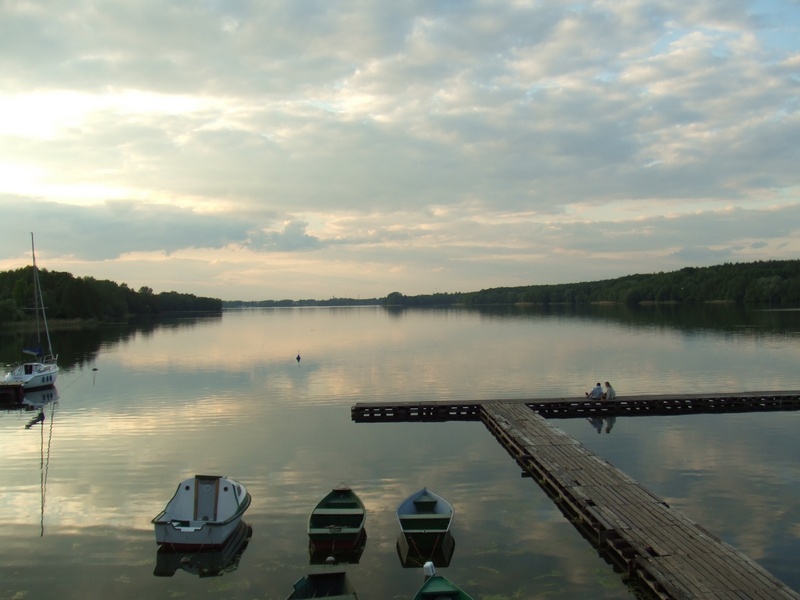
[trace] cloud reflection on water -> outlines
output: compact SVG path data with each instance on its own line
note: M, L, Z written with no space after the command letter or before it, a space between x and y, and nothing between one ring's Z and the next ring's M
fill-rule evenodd
M89 581L97 578L124 597L164 597L208 592L189 576L156 582L151 573L156 550L150 519L161 510L179 481L196 473L224 474L243 481L254 498L245 518L255 534L230 584L230 597L285 597L292 582L308 568L306 521L311 508L333 485L346 480L362 497L368 509L369 545L352 575L363 598L410 597L422 578L397 564L395 506L414 490L426 484L454 504L457 546L447 573L477 597L484 595L627 598L627 588L533 481L520 476L520 469L479 422L353 424L348 409L353 402L538 396L581 393L593 380L611 378L621 396L639 390L710 388L798 388L792 353L754 337L730 341L721 336L635 328L612 322L562 318L486 319L470 312L409 312L398 320L379 309L347 311L272 311L225 314L222 320L176 329L160 329L99 352L95 379L65 371L54 423L45 517L46 537L33 539L38 533L40 437L23 429L27 419L0 420L0 472L4 481L0 533L8 543L0 557L17 568L8 589L42 591L35 573L41 559L62 562L75 573L64 577L76 591L90 595ZM700 523L757 559L775 562L786 548L800 556L796 522L799 472L781 449L792 446L796 413L620 418L610 434L597 435L583 420L553 422ZM760 365L772 360L772 370L765 373Z

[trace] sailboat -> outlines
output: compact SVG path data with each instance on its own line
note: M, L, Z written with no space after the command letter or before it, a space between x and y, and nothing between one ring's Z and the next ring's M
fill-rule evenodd
M23 353L32 356L31 360L16 365L4 376L3 383L7 385L21 385L25 391L47 388L54 386L59 370L57 362L57 356L53 351L46 316L38 270L36 263L33 232L31 235L31 240L34 286L34 310L36 315L37 329L36 346L23 348ZM47 347L47 354L42 351L42 330L44 331Z

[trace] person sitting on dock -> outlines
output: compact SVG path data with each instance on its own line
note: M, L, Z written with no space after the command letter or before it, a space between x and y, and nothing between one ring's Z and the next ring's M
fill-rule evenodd
M590 392L586 392L585 394L587 398L595 400L601 400L603 395L601 384L598 382L594 388Z
M606 390L602 395L602 399L612 401L616 399L616 393L614 389L608 381L605 382Z

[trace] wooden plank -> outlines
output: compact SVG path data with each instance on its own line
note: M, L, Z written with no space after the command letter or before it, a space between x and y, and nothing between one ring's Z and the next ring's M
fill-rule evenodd
M656 595L663 598L728 598L799 599L800 595L786 586L754 562L683 515L671 509L657 496L550 424L541 416L517 403L483 403L481 419L516 460L536 476L537 482L573 513L598 536L598 541L617 554L618 561L634 566L633 570Z
M770 391L765 392L745 392L680 395L646 395L619 397L614 401L603 402L580 398L546 398L536 399L522 398L498 400L474 400L458 401L436 400L421 402L395 403L359 403L351 407L351 418L357 422L480 420L482 406L498 402L521 409L528 406L545 416L556 418L599 415L640 416L663 414L685 414L785 410L800 410L800 391ZM525 427L525 419L517 412L521 427Z

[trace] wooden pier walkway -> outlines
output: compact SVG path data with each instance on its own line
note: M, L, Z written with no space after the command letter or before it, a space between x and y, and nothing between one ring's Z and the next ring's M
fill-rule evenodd
M420 402L410 403L360 403L351 407L351 418L357 422L481 420L520 466L557 504L571 522L606 556L632 577L636 578L657 598L668 600L696 598L713 600L772 599L800 599L800 595L743 554L678 512L621 471L548 422L545 417L574 417L600 414L621 416L788 410L800 410L800 392L745 392L733 394L710 394L624 397L614 402L600 402L579 398L566 398Z
M489 402L482 405L482 420L525 472L533 477L561 507L577 526L613 555L617 563L625 567L629 575L636 575L658 597L666 599L703 598L740 600L744 598L763 599L798 599L800 595L778 580L753 561L681 514L669 508L667 504L606 461L598 457L522 403Z
M618 416L642 416L717 413L777 411L800 410L800 391L754 391L750 392L623 396L614 401L602 401L590 400L584 397L481 400L450 400L400 403L359 403L351 407L351 417L355 422L409 421L481 420L481 406L488 402L498 402L524 404L543 416L553 418L568 418L597 415Z

